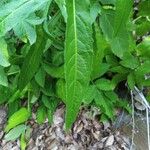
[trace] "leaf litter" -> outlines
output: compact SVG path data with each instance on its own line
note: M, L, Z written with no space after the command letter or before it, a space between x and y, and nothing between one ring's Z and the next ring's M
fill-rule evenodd
M80 149L85 150L96 150L100 149L109 150L123 150L121 149L129 150L130 148L131 142L129 138L125 136L120 132L122 131L118 129L114 131L114 127L112 123L110 122L101 123L97 118L98 115L101 115L100 111L95 107L88 108L84 107L81 108L80 111L79 115L70 132L66 133L64 129L64 120L65 106L61 103L56 110L53 117L53 122L50 126L47 119L44 124L40 125L36 123L35 115L33 112L32 119L28 122L28 126L32 127L31 128L30 132L30 137L28 143L27 150L76 150ZM3 134L3 136L0 140L0 145L1 145L0 149L5 150L11 149L12 150L19 150L20 148L20 144L19 140L17 140L13 142L6 142ZM2 132L4 131L0 131L0 135Z

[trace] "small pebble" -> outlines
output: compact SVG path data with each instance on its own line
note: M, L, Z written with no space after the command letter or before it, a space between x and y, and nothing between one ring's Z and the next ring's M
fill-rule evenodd
M105 146L106 147L113 145L114 141L114 135L112 135L108 137L106 141Z

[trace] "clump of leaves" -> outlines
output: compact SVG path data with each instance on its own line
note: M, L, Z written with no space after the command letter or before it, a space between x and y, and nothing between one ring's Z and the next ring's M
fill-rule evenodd
M100 0L52 0L16 0L18 1L10 0L0 2L0 104L7 103L9 110L9 116L8 124L6 128L7 133L10 129L11 134L9 134L5 137L10 140L13 133L17 130L21 133L22 144L25 148L25 135L26 127L22 124L29 118L35 103L39 105L37 109L37 121L42 124L47 116L51 124L53 113L60 101L64 102L66 106L65 124L66 130L70 129L78 114L79 109L81 105L96 105L101 111L103 115L101 118L114 119L115 115L114 111L116 107L121 107L129 111L129 103L119 98L116 91L120 82L124 81L128 83L129 89L133 89L135 85L141 88L144 86L150 86L150 79L144 76L150 73L150 36L145 37L140 43L136 43L137 39L150 31L149 0L144 0L140 1L137 7L138 13L133 11L133 0L112 0L108 1ZM20 117L16 120L18 113ZM23 105L28 108L22 108ZM19 112L27 112L23 114Z

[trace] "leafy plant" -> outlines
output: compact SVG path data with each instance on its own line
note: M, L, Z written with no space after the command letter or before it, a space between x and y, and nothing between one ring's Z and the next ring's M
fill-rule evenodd
M19 130L17 137L21 136L22 149L26 147L25 136L26 126L23 125L29 118L32 112L35 102L38 106L36 114L38 123L43 123L47 116L51 124L53 114L58 104L62 101L66 104L65 125L66 130L70 129L77 117L81 105L96 105L102 112L101 120L115 118L115 108L120 107L130 112L130 102L122 99L118 95L119 85L126 82L129 90L133 90L135 85L141 88L150 85L150 80L148 76L150 72L150 38L149 34L150 28L150 20L149 12L150 6L148 0L142 0L137 4L138 12L133 10L133 0L111 0L107 1L101 0L47 0L9 0L0 2L0 104L8 104L9 116L8 123L5 130L7 133L6 138L11 139L15 131ZM140 42L141 36L143 38Z

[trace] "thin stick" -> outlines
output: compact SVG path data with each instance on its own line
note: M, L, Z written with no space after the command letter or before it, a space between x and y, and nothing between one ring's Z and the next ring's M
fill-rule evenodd
M148 150L150 150L150 132L149 128L150 130L149 123L149 111L147 107L146 110L146 120L147 126L147 130L148 144Z
M132 107L132 138L130 150L134 149L133 148L134 142L134 140L135 126L135 122L134 111L134 102L133 93L131 89L131 93Z
M135 90L139 95L146 106L146 108L147 106L150 111L150 106L147 101L144 95L143 96L143 92L142 94L139 89L135 86L134 88Z

